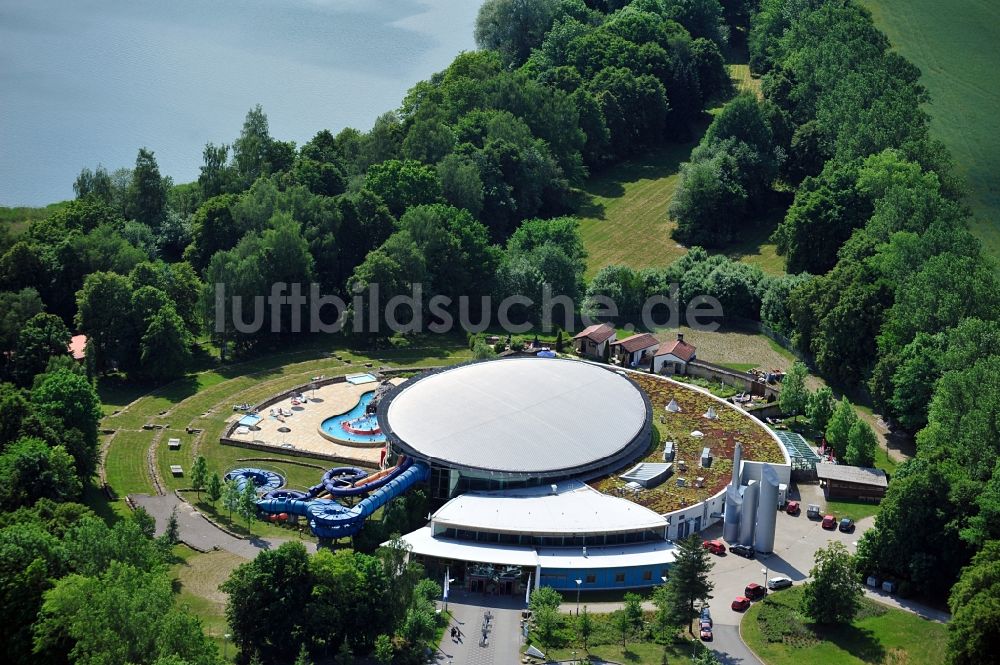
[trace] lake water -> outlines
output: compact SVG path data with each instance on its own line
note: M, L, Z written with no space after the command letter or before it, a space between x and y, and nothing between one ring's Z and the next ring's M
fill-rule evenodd
M85 0L0 0L0 205L40 205L72 197L72 183L81 168L103 164L108 170L133 165L139 146L153 149L162 173L181 183L196 179L205 142L230 143L238 136L246 111L259 102L269 117L271 136L301 144L323 128L336 132L347 125L367 130L380 113L397 107L411 85L446 67L458 52L474 49L473 26L479 0Z

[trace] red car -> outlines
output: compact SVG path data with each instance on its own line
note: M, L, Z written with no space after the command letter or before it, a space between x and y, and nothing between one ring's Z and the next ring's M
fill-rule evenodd
M764 597L767 593L764 587L756 583L750 583L745 588L745 597L755 601Z
M716 540L704 541L703 544L703 548L716 555L724 555L726 551L726 545L721 541L717 539Z
M834 515L826 515L823 519L821 525L823 529L832 530L837 529L837 521Z
M732 610L739 612L746 611L750 607L751 603L750 599L744 596L739 596L734 599L731 605Z
M800 505L798 501L789 501L786 505L785 510L787 514L792 515L798 515L800 512Z

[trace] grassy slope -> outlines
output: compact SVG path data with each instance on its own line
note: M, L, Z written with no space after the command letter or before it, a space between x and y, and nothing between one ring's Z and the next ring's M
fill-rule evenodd
M43 207L6 207L0 206L0 228L6 227L14 238L26 230L29 224L33 221L46 218L69 202L64 201Z
M669 146L658 152L616 166L590 179L583 190L583 200L579 209L581 235L588 254L587 265L587 279L591 278L601 267L622 262L636 269L666 265L686 253L686 249L669 236L676 225L667 218L666 209L679 181L679 166L689 155L696 142Z
M619 263L638 269L664 266L686 253L687 249L669 237L676 224L667 218L666 209L678 184L680 164L687 159L701 136L700 131L690 143L669 145L653 153L615 166L590 178L580 193L579 217L581 235L588 254L586 276L589 280L604 266ZM768 273L781 275L784 271L784 260L776 254L774 245L768 242L768 238L779 219L769 219L742 242L730 248L729 255L759 266ZM738 90L749 90L759 94L759 81L750 77L748 65L730 64L730 74Z
M812 665L846 665L895 662L910 665L937 665L943 661L948 632L945 625L928 621L908 612L888 608L865 598L861 616L848 627L818 628L806 623L797 610L803 588L798 587L770 595L766 603L755 603L743 619L741 630L744 640L767 665L799 665L806 662ZM793 625L799 628L795 637L782 642L766 642L757 618L764 612L775 618L783 625Z
M174 554L177 558L177 563L171 566L171 573L175 580L176 600L177 604L188 609L201 620L206 633L218 647L220 655L225 654L231 658L237 650L225 643L224 635L230 631L225 618L226 595L218 589L219 585L227 579L232 571L245 560L233 554L222 551L199 553L179 544L174 549Z
M331 355L330 339L302 343L295 351L264 357L195 374L142 395L123 389L120 384L102 385L102 399L107 399L106 412L116 411L102 420L102 427L115 431L105 463L107 481L119 497L132 493L152 492L152 482L147 467L147 454L157 432L141 429L147 422L166 426L155 449L156 463L168 491L189 487L189 477L175 478L168 472L170 464L181 464L187 471L194 461L196 438L185 431L188 426L205 430L196 453L206 457L209 470L223 473L242 464L240 460L250 457L269 457L276 461L256 463L281 472L292 486L301 488L315 484L320 474L318 470L293 463L299 461L327 467L333 465L329 461L305 457L296 457L220 445L219 438L233 412L232 404L257 401L297 385L308 383L310 377L319 374L330 376L358 371L367 362L400 366L421 366L458 363L469 358L469 352L463 340L457 337L435 337L422 340L423 348L389 349L363 356L339 350L340 361ZM290 536L282 527L258 523L254 527L254 534ZM182 440L181 451L168 451L166 440L174 435ZM120 515L127 511L120 499L106 506Z
M982 239L987 250L995 256L1000 256L1000 187L997 183L997 174L1000 170L1000 117L996 112L1000 105L999 73L1000 55L996 45L1000 39L1000 4L989 0L861 0L872 11L878 26L887 33L894 47L922 69L922 82L932 94L932 103L927 110L932 115L932 133L947 145L955 159L958 172L967 179L970 189L968 200L975 215L973 230Z

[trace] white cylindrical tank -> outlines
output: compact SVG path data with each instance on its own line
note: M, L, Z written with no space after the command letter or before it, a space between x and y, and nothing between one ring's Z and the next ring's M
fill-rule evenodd
M777 513L777 506L779 487L779 478L774 468L768 464L762 466L759 499L756 518L757 523L754 547L758 552L769 553L773 551Z
M739 493L739 487L735 487L731 485L727 487L725 499L723 536L724 540L730 543L738 542L740 526L740 516L742 503L742 499Z
M759 484L755 482L751 482L744 490L739 532L739 542L744 545L753 545L755 528L754 525L758 502Z

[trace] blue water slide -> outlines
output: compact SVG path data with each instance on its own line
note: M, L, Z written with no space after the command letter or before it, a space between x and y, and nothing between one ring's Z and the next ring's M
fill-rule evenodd
M335 485L324 482L324 487L326 492L335 497L358 496L364 494L369 494L390 482L408 468L414 462L409 458L403 458L400 464L390 472L376 480L359 485ZM363 478L353 482L360 482L369 476L365 475Z
M312 497L324 492L330 492L336 488L352 487L354 483L364 479L370 474L368 472L358 467L336 467L327 471L324 475L320 483L310 488L309 492Z
M422 462L408 461L398 471L386 476L387 481L355 506L348 508L335 501L327 499L271 498L260 500L257 504L260 511L269 514L285 513L308 517L312 532L319 537L333 539L352 536L360 531L366 519L378 509L393 499L409 490L413 485L425 481L429 476L429 467Z

